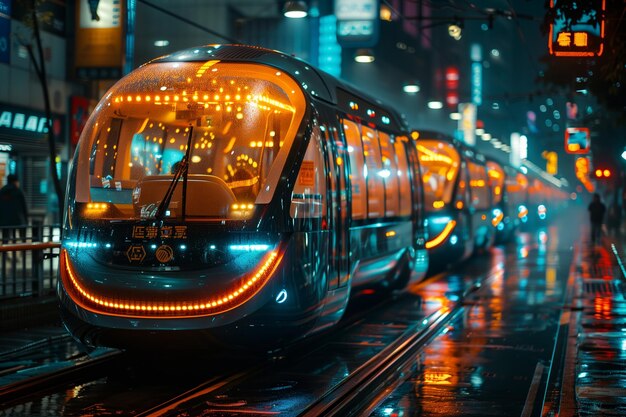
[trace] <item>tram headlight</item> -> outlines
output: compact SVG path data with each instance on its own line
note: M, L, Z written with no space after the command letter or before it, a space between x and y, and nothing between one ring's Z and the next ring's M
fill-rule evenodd
M538 216L541 220L545 220L547 216L547 209L545 205L541 204L540 204L537 209Z
M525 222L525 220L528 214L528 210L526 206L524 205L520 205L518 208L518 218L523 219L521 220Z
M498 227L501 223L504 217L504 215L503 211L497 208L492 210L492 224L494 227Z
M111 206L107 203L103 203L91 202L84 205L82 212L83 216L89 218L98 218L104 216L109 210Z
M230 214L232 218L242 219L246 219L251 217L255 207L255 205L251 203L236 203L231 205L230 210Z

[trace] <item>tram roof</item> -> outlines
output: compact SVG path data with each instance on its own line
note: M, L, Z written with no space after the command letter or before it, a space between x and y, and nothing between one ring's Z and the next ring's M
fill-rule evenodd
M299 82L305 93L313 97L338 106L351 113L350 109L342 105L342 101L349 100L345 97L352 96L380 109L389 115L390 122L386 123L399 130L408 130L406 124L396 109L344 82L296 57L278 51L250 45L212 44L182 50L151 60L147 64L163 62L202 62L213 59L225 62L238 62L257 63L271 66L291 76Z
M486 157L481 153L471 148L465 144L449 135L438 131L428 130L414 129L412 130L419 133L418 141L420 139L432 139L450 143L462 154L466 157L473 159L482 163L485 163Z

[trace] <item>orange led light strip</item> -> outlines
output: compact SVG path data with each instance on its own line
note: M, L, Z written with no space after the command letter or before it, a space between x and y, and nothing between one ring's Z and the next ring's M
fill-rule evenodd
M425 245L426 249L430 249L435 247L441 244L449 235L454 228L456 224L456 220L450 220L445 227L441 233L431 240L427 241Z
M61 251L61 276L64 286L75 301L84 308L100 313L105 312L122 316L161 318L170 318L178 316L198 316L218 314L236 307L249 299L265 285L280 260L278 251L271 251L262 264L241 286L231 293L225 293L213 298L205 300L189 300L176 302L168 301L148 301L115 299L99 296L88 291L80 284L70 264L66 250Z

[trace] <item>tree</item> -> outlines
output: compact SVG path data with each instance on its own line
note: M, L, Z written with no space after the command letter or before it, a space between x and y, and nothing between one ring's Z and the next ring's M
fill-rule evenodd
M63 213L64 197L56 167L56 143L51 122L52 119L48 84L40 30L39 21L42 17L38 15L37 10L42 1L30 0L20 0L25 7L29 9L28 17L24 23L32 29L32 39L28 41L18 38L19 42L27 49L30 59L40 83L42 90L45 113L48 127L47 132L50 164L50 173L57 198L58 210L58 222L62 222ZM35 44L33 47L33 38Z

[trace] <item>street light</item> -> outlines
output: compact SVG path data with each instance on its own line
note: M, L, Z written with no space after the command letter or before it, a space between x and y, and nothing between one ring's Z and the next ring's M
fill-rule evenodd
M285 17L292 18L302 18L306 17L308 13L308 9L306 3L303 1L287 1L284 6L283 13Z
M404 83L403 90L404 92L410 94L414 94L420 91L420 87L419 86L416 82L412 81L405 84Z
M444 108L443 107L443 103L440 101L429 101L427 104L428 108L436 110Z
M356 62L361 63L370 63L374 61L375 59L374 55L372 50L368 48L361 48L357 50L354 58Z

